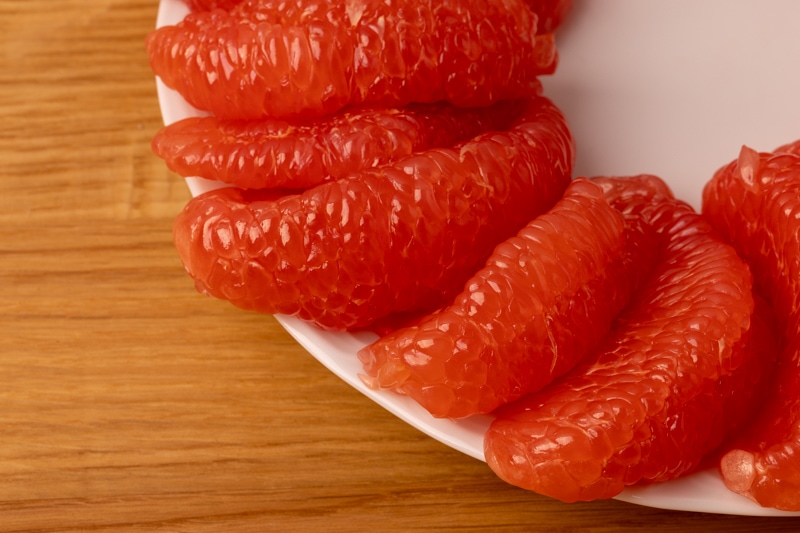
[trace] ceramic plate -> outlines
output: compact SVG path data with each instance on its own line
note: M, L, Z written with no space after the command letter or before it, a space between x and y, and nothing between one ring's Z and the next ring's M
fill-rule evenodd
M702 187L716 169L736 158L743 143L757 150L770 150L800 137L800 70L796 67L800 54L795 22L800 19L800 3L790 0L670 0L642 2L638 0L575 0L574 11L557 36L561 60L555 76L544 79L545 94L560 106L570 122L577 144L576 176L656 174L667 180L676 195L699 209ZM492 418L484 415L458 421L434 419L412 400L389 392L368 390L358 378L361 368L354 353L375 338L369 334L330 333L290 317L277 317L289 333L330 371L401 419L448 446L483 461L482 437ZM677 510L744 515L800 516L763 508L727 490L714 470L699 472L676 481L625 490L617 499L645 506ZM158 96L165 124L199 112L157 80ZM188 12L181 0L161 0L157 25L175 24ZM215 186L212 182L188 177L187 184L194 196Z

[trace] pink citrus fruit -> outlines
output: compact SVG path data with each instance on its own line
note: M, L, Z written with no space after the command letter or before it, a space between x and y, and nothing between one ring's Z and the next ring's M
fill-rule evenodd
M421 320L418 324L397 330L358 353L371 386L391 389L413 398L435 416L457 418L487 412L538 389L565 373L595 348L607 333L613 318L625 306L642 273L649 271L656 234L635 216L628 218L611 206L598 185L583 179L572 182L562 199L552 209L536 218L514 236L499 245L481 270L469 279L454 303Z
M401 108L351 108L333 115L305 121L289 121L277 119L251 120L224 120L212 116L187 118L167 126L157 133L152 142L153 151L166 162L168 168L185 177L200 177L235 185L241 188L304 188L346 177L361 170L391 163L400 157L437 147L449 147L458 142L468 140L484 130L506 130L522 104L518 101L503 101L487 107L462 109L445 104L414 104Z
M599 349L578 367L554 384L500 408L484 440L487 464L505 481L565 501L589 500L616 496L626 485L672 479L696 468L703 456L719 445L748 406L752 405L752 398L741 399L733 393L752 390L751 381L761 379L770 367L771 332L764 321L750 328L754 306L749 269L730 246L724 243L703 218L683 202L661 196L639 211L641 217L661 235L661 257L647 279L615 322ZM735 418L725 416L732 408L739 409Z
M191 200L174 224L175 243L185 266L200 291L224 299L246 309L294 315L330 329L361 328L390 313L435 308L454 296L490 254L496 244L513 234L536 215L550 208L562 195L571 178L573 154L572 138L563 115L549 100L539 97L530 100L507 131L484 133L450 148L433 149L404 157L387 166L364 170L349 177L313 187L300 194L262 200L263 192L226 188L203 194Z
M751 267L756 286L774 308L781 333L782 348L777 365L777 378L767 398L768 404L738 442L721 458L720 469L726 485L732 490L750 498L763 506L793 511L800 511L800 141L780 147L777 151L759 153L747 147L743 147L738 158L720 169L706 186L703 195L703 213L734 246Z
M443 3L420 0L366 0L356 3L343 0L245 0L228 11L216 10L193 13L177 24L156 29L145 40L152 70L170 87L178 91L189 103L222 118L310 118L332 113L347 105L366 104L395 107L413 102L430 103L445 101L461 107L480 107L505 99L529 97L540 92L539 75L552 73L556 64L556 51L552 34L536 35L537 18L522 0L451 0Z

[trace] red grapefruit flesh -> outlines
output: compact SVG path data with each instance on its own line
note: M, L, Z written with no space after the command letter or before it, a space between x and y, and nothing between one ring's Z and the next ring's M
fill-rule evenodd
M418 0L348 2L344 0L246 0L228 11L216 10L191 13L180 23L155 29L146 40L151 68L166 85L178 91L188 102L221 118L310 118L332 113L345 106L363 103L384 106L402 106L412 102L429 103L445 101L461 107L481 107L505 99L531 97L542 89L537 77L555 70L556 52L552 34L536 35L536 17L522 0L506 0L429 2Z
M744 495L764 506L791 511L800 511L800 141L781 147L772 153L758 153L746 147L742 148L739 158L719 170L705 187L703 197L703 212L751 266L757 287L774 308L782 336L782 348L777 365L776 380L767 398L768 404L738 442L721 458L720 471L726 484L731 490Z
M166 162L168 168L185 177L200 177L235 185L241 188L304 188L346 177L361 170L391 163L402 156L437 147L449 147L458 142L467 140L485 130L506 130L519 111L520 101L505 101L488 107L463 109L444 104L412 105L402 108L378 108L352 109L327 117L306 121L289 121L270 119L255 121L219 119L215 117L188 118L165 127L156 134L152 142L153 151Z
M507 131L486 133L448 149L434 149L399 159L393 165L366 170L347 178L319 185L299 194L259 202L260 193L228 188L210 192L191 200L174 224L175 243L186 268L202 292L228 300L245 309L294 315L329 329L359 329L392 312L435 308L456 294L499 242L518 231L530 219L550 208L562 195L571 178L573 154L572 139L562 114L549 100L539 97L532 99Z
M655 233L635 216L627 217L610 205L599 186L584 179L572 183L562 200L546 213L533 220L515 236L499 245L482 269L468 281L454 303L410 327L399 329L358 353L372 387L392 389L413 398L435 416L457 418L487 412L538 389L569 370L588 353L593 351L608 331L613 317L624 307L642 274L654 260L649 251L655 249Z
M751 405L751 398L741 399L732 392L752 389L750 380L759 378L770 365L762 351L768 352L773 338L765 320L753 320L761 326L750 328L754 306L749 269L730 246L723 243L707 222L684 203L661 196L639 211L641 217L663 237L662 258L626 309L619 316L597 352L562 379L544 389L498 409L496 418L485 437L486 462L501 478L512 484L565 501L574 501L613 497L629 484L669 480L695 469L701 459L727 436L735 420L725 423L728 409Z

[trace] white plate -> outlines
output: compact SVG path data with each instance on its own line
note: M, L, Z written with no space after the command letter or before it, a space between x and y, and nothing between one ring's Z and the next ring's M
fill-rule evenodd
M544 80L546 94L560 106L569 119L577 144L576 175L627 175L646 172L664 177L677 195L699 209L702 187L716 169L736 157L742 143L758 150L769 150L800 137L800 70L796 67L800 54L795 22L800 19L800 4L792 0L575 0L574 12L557 37L561 58L557 74ZM370 334L327 333L294 318L277 317L289 333L317 359L340 378L401 419L448 446L483 461L482 439L491 417L479 416L459 421L435 419L413 401L393 393L368 389L358 378L361 367L354 353L373 339ZM617 499L645 506L667 509L741 515L800 516L761 507L727 490L713 469L670 482L627 489ZM157 80L158 95L165 124L199 112ZM188 12L181 0L161 0L156 25L175 24ZM205 180L190 178L186 181L193 195L217 186Z

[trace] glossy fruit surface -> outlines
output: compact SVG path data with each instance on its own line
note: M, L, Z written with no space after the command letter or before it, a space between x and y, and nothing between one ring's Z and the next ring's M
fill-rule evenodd
M188 102L221 118L314 117L332 113L347 105L366 104L398 107L413 102L429 103L444 101L463 107L485 106L503 99L530 97L542 89L537 77L555 70L556 52L552 34L535 35L536 17L522 0L454 0L442 1L409 0L348 2L344 0L245 0L229 11L217 10L192 13L177 25L158 28L146 38L151 68L168 86L180 92Z
M725 418L728 411L752 405L752 397L741 400L731 392L754 390L750 381L764 374L754 370L770 367L768 358L759 357L770 347L771 333L768 327L749 328L754 307L749 269L730 246L723 243L706 221L685 203L661 197L640 210L640 216L662 236L662 257L646 282L618 318L596 354L556 383L499 409L485 439L486 462L502 478L511 483L565 501L588 500L613 497L629 484L670 480L696 468L703 456L724 440L737 418Z
M390 333L358 354L374 388L389 388L413 398L435 416L457 418L490 411L507 402L538 389L563 374L594 349L608 331L612 319L624 307L643 272L647 272L654 258L655 234L634 216L627 220L606 200L600 187L584 179L573 182L560 202L496 248L484 267L468 281L452 305L439 310L416 325Z
M573 155L572 139L563 115L548 99L538 97L529 101L507 132L488 132L448 149L434 149L402 158L392 165L365 170L352 177L316 186L301 194L259 201L260 193L229 188L210 192L192 199L175 222L175 242L185 266L201 291L228 300L242 308L294 315L330 329L360 328L392 312L435 308L457 293L497 244L520 229L531 219L549 208L561 197L571 178Z
M242 188L304 188L346 177L361 170L391 163L400 157L436 147L449 147L458 142L470 139L484 130L506 130L522 104L518 101L504 101L494 105L480 108L461 109L445 104L412 104L403 108L374 108L351 109L328 117L305 121L290 121L267 119L255 121L219 119L213 116L188 118L165 127L156 134L152 142L153 152L165 160L168 168L185 177L200 177L232 184Z
M721 460L720 471L727 486L764 506L793 511L800 509L800 383L800 141L780 147L773 153L760 153L743 146L738 158L719 170L705 188L703 195L703 212L751 266L756 285L775 309L777 321L782 333L782 349L778 363L777 377L767 406L744 435Z

